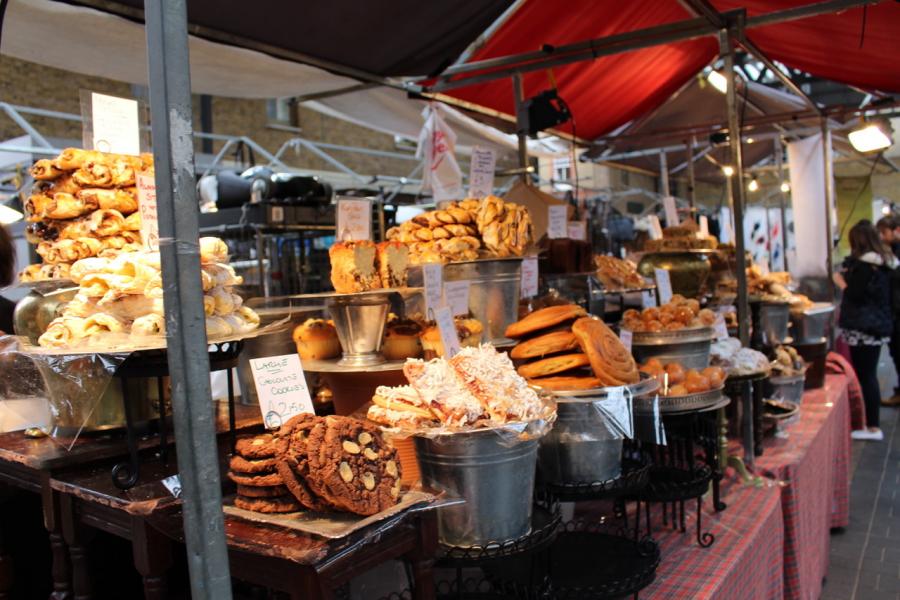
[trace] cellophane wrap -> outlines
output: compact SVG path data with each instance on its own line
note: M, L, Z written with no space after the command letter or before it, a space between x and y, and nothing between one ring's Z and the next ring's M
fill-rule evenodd
M34 348L22 338L15 336L1 336L0 341L0 395L5 429L12 430L36 427L44 431L55 441L67 449L71 448L100 405L117 369L129 356L128 352L91 353L33 352ZM117 410L124 411L120 401Z

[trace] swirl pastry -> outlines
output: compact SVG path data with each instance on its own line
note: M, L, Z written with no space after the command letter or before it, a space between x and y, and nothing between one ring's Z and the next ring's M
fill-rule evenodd
M52 180L57 178L64 174L63 170L57 168L50 159L42 159L35 162L35 163L31 168L31 173L35 180Z
M154 314L149 314L137 318L133 321L130 332L134 335L144 336L157 335L165 335L165 322L162 316Z
M19 275L20 281L25 282L31 282L55 279L65 279L70 277L70 271L71 265L68 263L57 263L55 264L50 264L28 265Z
M63 262L71 263L81 259L97 255L103 248L103 244L100 240L88 237L82 238L61 240L57 242L41 242L37 247L36 251L43 259L45 263L53 264Z
M81 168L87 162L91 160L101 160L104 155L102 152L77 148L67 148L62 151L59 156L54 159L53 163L56 168L62 170L73 170Z
M124 215L133 213L138 210L135 188L129 187L130 188L118 189L87 188L78 191L76 195L78 199L97 208L117 210Z
M640 378L637 366L632 356L614 332L600 320L588 317L578 319L573 325L572 329L583 351L588 357L595 376L602 381L604 386L619 386L638 382Z

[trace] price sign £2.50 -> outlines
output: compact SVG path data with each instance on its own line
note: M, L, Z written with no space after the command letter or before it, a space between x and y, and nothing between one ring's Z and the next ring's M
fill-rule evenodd
M314 412L312 403L299 356L294 353L280 356L250 359L251 369L263 419L267 428L275 429L297 414Z

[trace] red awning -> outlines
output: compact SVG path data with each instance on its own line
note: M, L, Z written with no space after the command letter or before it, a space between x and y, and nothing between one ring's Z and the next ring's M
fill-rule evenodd
M643 49L553 68L560 95L569 105L575 118L575 135L588 140L608 133L657 107L718 55L717 39L711 36ZM885 1L879 5L750 29L748 35L768 57L821 77L874 90L900 93L900 4ZM469 62L536 51L545 45L558 46L637 30L693 18L676 0L646 0L639 2L572 0L562 4L555 0L528 0L491 38ZM485 83L448 91L451 96L512 115L515 111L510 77ZM785 0L713 0L717 10L747 8L750 17L810 3ZM552 86L546 71L527 73L524 80L526 98ZM561 129L572 132L570 124Z

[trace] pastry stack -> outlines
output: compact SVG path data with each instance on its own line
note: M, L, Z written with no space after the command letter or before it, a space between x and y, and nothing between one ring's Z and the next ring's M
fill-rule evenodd
M409 260L409 249L402 243L389 241L376 244L370 241L338 242L330 246L329 253L331 269L331 280L336 293L355 293L381 289L401 288L407 286L407 271Z
M509 354L518 364L517 372L532 385L554 391L571 391L638 383L640 376L635 361L614 332L601 321L588 316L585 310L578 305L569 304L549 307L535 311L507 328L505 335L519 341Z
M596 255L593 260L597 270L597 277L606 290L613 291L644 288L647 284L645 280L637 271L636 265L630 261L603 255Z
M116 258L96 257L79 260L72 265L68 276L79 285L79 291L63 310L61 316L52 321L38 341L41 346L58 348L73 346L84 340L96 341L96 337L118 334L143 337L165 335L161 266L159 252L127 252L119 254ZM218 238L200 238L201 269L207 336L219 337L248 332L259 326L259 317L253 310L243 306L241 297L233 292L233 286L240 285L242 280L227 263L228 251L226 244Z
M266 513L287 513L306 509L314 511L340 511L372 516L393 506L401 499L400 468L396 450L386 442L377 428L357 419L336 416L320 417L310 414L301 414L292 418L275 433L239 440L236 447L236 455L231 459L229 476L238 486L235 507Z
M44 264L28 266L20 275L22 282L68 278L71 265L77 260L90 257L113 257L122 251L141 250L140 221L135 183L136 174L153 168L152 155L130 156L69 148L53 159L41 159L32 166L31 173L36 181L31 195L25 202L26 217L29 222L26 232L27 240L36 245Z
M494 196L488 196L482 200L472 199L449 203L445 208L426 212L388 231L387 238L409 245L411 264L475 260L480 257L497 257L522 256L532 240L532 221L526 208Z
M439 428L483 428L550 417L548 409L523 378L517 374L510 359L489 344L471 348L464 348L451 359L438 358L428 361L409 359L402 370L410 385L393 387L381 386L377 388L367 415L369 419L383 425L409 430Z

